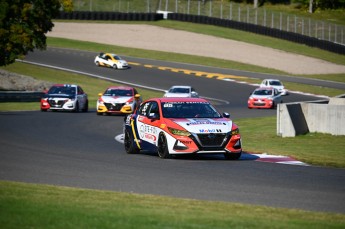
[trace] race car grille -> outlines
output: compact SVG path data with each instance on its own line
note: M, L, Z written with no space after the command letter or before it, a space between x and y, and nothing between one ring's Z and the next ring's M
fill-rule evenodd
M227 135L225 133L219 134L211 133L207 133L209 134L198 134L197 136L201 145L204 146L219 146L223 145L225 139Z
M61 100L57 100L59 101L53 100L48 100L50 106L53 107L62 107L65 103L67 101Z
M109 111L120 111L121 109L125 104L123 103L111 104L113 103L104 103L106 107Z

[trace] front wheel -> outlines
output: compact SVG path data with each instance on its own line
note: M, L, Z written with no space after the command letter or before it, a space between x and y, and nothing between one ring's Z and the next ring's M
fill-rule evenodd
M99 61L97 61L95 62L96 66L100 66L100 65Z
M88 112L88 101L86 101L86 102L83 109L82 108L82 112Z
M115 69L117 69L117 65L115 63L112 67Z
M134 154L139 153L140 150L136 148L135 148L134 144L134 140L131 136L131 135L128 130L125 130L124 142L125 150L127 154Z
M75 106L75 110L74 108L73 112L79 112L79 103L77 102Z
M171 155L169 153L167 142L165 135L161 133L159 136L158 143L158 155L160 158L167 159L171 158Z

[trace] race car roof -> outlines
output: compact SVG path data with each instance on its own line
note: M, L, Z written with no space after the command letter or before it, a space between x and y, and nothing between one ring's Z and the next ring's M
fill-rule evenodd
M152 100L163 102L210 102L205 99L201 98L197 98L183 97L164 97L160 98L153 98L146 101L154 101Z

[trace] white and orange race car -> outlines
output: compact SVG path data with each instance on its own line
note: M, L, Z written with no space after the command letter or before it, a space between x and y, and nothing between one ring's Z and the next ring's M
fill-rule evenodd
M109 53L100 53L100 54L96 56L94 62L97 66L101 66L110 67L116 69L125 69L129 68L129 66L126 60L123 59L119 56L115 54Z
M155 98L147 100L140 105L136 112L130 115L125 119L124 140L125 149L128 154L138 153L141 151L153 151L158 152L158 156L162 158L170 158L174 155L191 154L223 154L226 159L234 160L240 158L242 150L241 141L241 137L238 127L230 118L228 113L220 114L207 100L200 98L175 98Z
M97 115L108 114L106 115L113 114L129 114L134 112L134 111L139 105L142 102L141 97L137 90L135 88L127 86L110 86L102 93L98 93L99 97L96 105Z

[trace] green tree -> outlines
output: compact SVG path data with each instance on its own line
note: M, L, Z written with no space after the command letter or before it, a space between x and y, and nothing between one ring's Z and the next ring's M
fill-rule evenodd
M16 59L26 55L29 51L33 51L35 49L46 49L46 33L51 30L54 25L52 19L58 15L59 11L62 6L59 0L0 0L0 66L7 65L13 63Z

